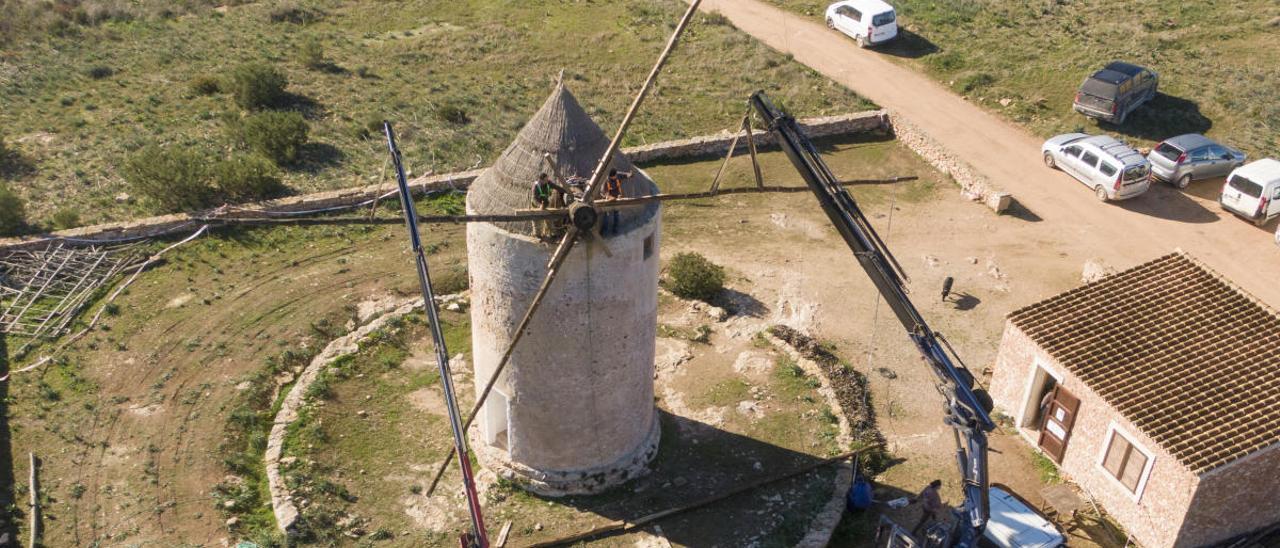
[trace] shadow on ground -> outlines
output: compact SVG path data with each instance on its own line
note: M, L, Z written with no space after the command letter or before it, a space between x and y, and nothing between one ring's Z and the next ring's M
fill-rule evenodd
M981 299L966 292L955 292L947 300L951 302L955 309L962 311L968 311L974 309L981 303Z
M1181 222L1198 224L1209 223L1218 220L1218 216L1193 199L1179 191L1166 185L1158 183L1153 183L1150 189L1142 195L1135 198L1118 202L1118 206L1128 210L1158 218Z
M1217 203L1220 199L1225 182L1225 178L1220 177L1198 181L1194 181L1185 189L1180 191L1186 195L1210 202L1209 208L1221 211L1225 222L1237 222L1253 224L1251 220L1240 217L1224 209ZM1257 228L1269 234L1274 234L1280 225L1280 220L1273 220Z
M753 296L733 289L726 288L715 298L713 304L723 308L733 315L760 318L765 317L769 311L767 306Z
M630 482L604 495L571 497L549 500L614 520L634 520L653 513L679 507L750 484L759 480L817 464L822 458L770 444L687 418L660 411L662 426L661 446L650 475ZM797 476L742 493L708 505L656 521L671 544L688 546L743 545L757 534L765 533L765 545L792 545L805 534L815 513L831 497L834 466L827 465ZM584 522L581 527L584 531L592 527Z
M1008 209L1005 210L1004 214L1018 219L1023 221L1037 223L1044 219L1032 211L1020 202L1014 199Z
M0 179L19 178L34 174L36 170L34 162L27 156L16 150L10 150L3 146L5 144L0 142Z
M1205 133L1212 128L1213 122L1202 114L1197 102L1158 92L1156 97L1131 113L1123 125L1118 125L1105 122L1098 122L1100 128L1125 135L1152 141L1159 141L1186 133Z
M275 106L278 108L299 112L305 118L312 121L319 120L328 114L328 110L321 104L312 98L304 95L290 92L286 92L280 99Z
M315 142L308 142L301 147L297 164L292 169L313 174L340 164L345 160L346 156L340 149L327 143Z
M884 54L902 58L915 59L936 53L940 50L936 45L926 38L914 32L900 27L897 38L883 45L875 46L874 50Z

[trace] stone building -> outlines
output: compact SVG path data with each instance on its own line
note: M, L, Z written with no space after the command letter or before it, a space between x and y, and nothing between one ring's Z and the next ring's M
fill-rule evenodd
M1140 545L1149 547L1200 546L1214 543L1280 522L1280 316L1190 257L1178 252L1098 280L1010 314L994 371L991 393L998 407L1012 417L1022 436L1059 465L1060 471L1103 506Z
M660 432L654 399L654 366L661 207L657 203L620 210L616 230L579 242L571 252L481 412L476 450L483 465L533 491L551 495L593 493L645 473L657 450ZM472 297L473 352L478 393L493 372L546 273L547 265L563 232L562 227L531 222L469 223L467 241ZM609 138L589 117L571 93L560 84L496 162L471 185L467 198L468 214L507 214L532 207L531 186L540 173L589 177L608 146ZM635 174L623 185L626 197L657 194L657 186L621 153L614 155L612 166Z

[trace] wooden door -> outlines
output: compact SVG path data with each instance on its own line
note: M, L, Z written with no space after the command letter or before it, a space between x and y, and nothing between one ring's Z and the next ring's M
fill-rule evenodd
M1042 449L1057 463L1061 463L1079 407L1080 400L1058 385L1053 390L1053 395L1047 413L1042 419L1038 445Z

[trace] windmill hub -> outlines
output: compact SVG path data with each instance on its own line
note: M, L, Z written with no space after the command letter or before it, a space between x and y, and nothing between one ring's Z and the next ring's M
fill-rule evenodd
M570 205L569 210L569 215L572 222L575 227L584 232L592 229L596 223L599 215L596 209L593 205L578 201Z

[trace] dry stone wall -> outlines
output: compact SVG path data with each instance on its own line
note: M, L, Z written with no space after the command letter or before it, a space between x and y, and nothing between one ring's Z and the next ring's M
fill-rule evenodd
M1013 205L1013 196L993 185L988 179L977 172L970 164L958 157L910 122L893 113L889 117L896 139L927 161L936 169L952 178L961 188L962 195L968 199L982 203L997 213L1002 213Z
M198 227L201 223L221 217L263 217L268 212L301 212L350 206L367 201L391 189L387 184L346 188L241 205L229 210L224 208L168 215L70 229L42 235L17 238L0 238L0 250L40 248L55 240L76 239L103 241L156 237ZM937 169L953 178L967 198L981 202L998 213L1006 211L1014 203L1011 195L994 186L970 166L916 127L895 114L880 110L799 120L809 137L816 138L886 130ZM717 134L626 148L622 151L635 163L725 154L736 134L725 131ZM463 191L485 170L481 168L460 172L419 177L409 182L411 193L425 193L452 189ZM770 148L776 144L771 133L757 132L756 137L758 148ZM746 139L740 139L734 153L746 153Z
M819 548L827 546L846 509L846 495L851 487L854 476L853 464L846 460L835 464L836 474L832 487L830 498L811 522L805 536L796 544L794 548ZM833 385L819 364L810 359L789 343L768 332L763 332L769 342L787 354L806 374L818 379L821 384L816 390L825 400L837 419L838 430L836 441L842 449L850 447L853 443L853 434L850 422L843 411Z
M314 381L340 357L357 353L360 342L374 331L382 328L392 321L416 310L421 304L421 298L412 297L398 300L387 300L370 303L371 309L367 312L372 320L348 334L331 341L306 367L285 397L273 422L264 456L272 509L281 532L291 534L300 514L281 469L281 461L289 426L298 419L300 409L305 403L305 394Z
M748 148L745 131L732 132L723 130L721 133L628 148L623 151L634 163L643 163L662 160L724 155L737 136L738 140L734 154L747 152ZM886 130L890 129L887 111L881 110L799 120L800 124L810 138L818 138ZM755 129L754 138L758 148L769 148L776 145L774 134Z
M0 239L0 250L9 250L43 247L53 240L88 240L109 242L115 240L129 240L156 237L195 228L206 222L215 221L220 217L251 218L268 217L267 212L295 213L344 207L366 202L395 188L384 184L348 188L238 205L233 208L220 208L81 227L33 237ZM484 169L477 169L463 172L419 177L409 182L410 193L417 194L455 189L463 192Z

